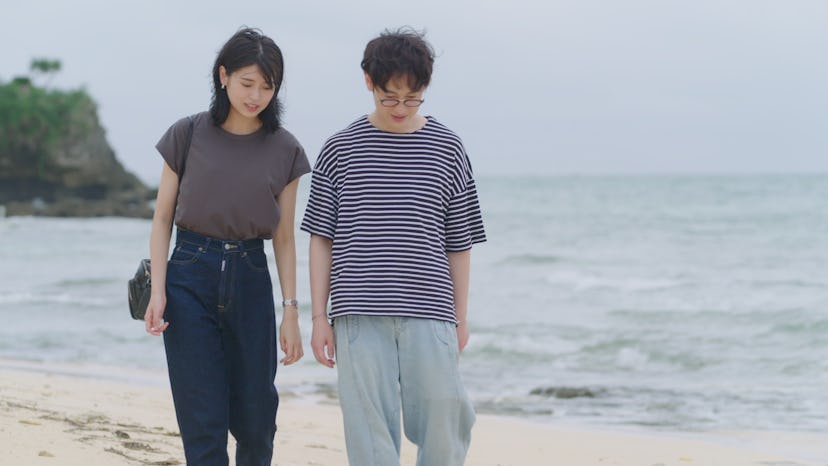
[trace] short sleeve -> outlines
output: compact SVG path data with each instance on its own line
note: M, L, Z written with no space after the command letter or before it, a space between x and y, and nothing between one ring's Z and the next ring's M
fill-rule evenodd
M190 136L190 127L189 118L185 117L175 123L165 132L156 145L156 148L166 162L175 173L180 175L180 171L184 163L185 153Z
M301 145L297 145L291 171L288 180L289 183L312 171L306 154Z
M315 169L312 176L309 198L301 226L302 230L311 234L325 237L334 240L337 221L338 203L335 189L331 180L321 170Z
M446 250L450 252L456 252L470 249L473 244L487 241L475 182L468 172L464 188L450 199L446 214L445 230L446 234Z

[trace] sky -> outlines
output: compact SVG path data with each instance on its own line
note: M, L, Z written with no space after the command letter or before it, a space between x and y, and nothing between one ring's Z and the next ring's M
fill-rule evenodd
M824 0L565 0L533 0L306 1L120 0L26 0L4 4L0 18L0 81L27 74L32 58L60 58L64 67L50 85L61 89L85 88L99 104L99 117L118 159L150 186L157 184L163 162L153 147L165 130L180 117L208 109L211 89L211 68L219 47L241 26L257 27L276 41L286 57L285 81L280 95L286 107L284 125L300 140L312 161L326 138L373 108L359 65L365 43L384 29L408 25L424 31L438 53L434 72L421 112L435 117L461 135L477 175L731 174L828 172L828 3Z

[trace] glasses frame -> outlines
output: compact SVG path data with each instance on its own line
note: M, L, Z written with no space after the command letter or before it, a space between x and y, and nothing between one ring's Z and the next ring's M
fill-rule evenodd
M410 108L414 108L418 107L424 103L425 99L406 99L384 98L379 99L380 104L384 107L390 108L398 106L401 102L405 106Z

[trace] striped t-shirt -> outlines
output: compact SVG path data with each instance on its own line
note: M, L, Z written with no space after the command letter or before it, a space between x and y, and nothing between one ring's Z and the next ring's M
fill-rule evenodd
M424 127L412 133L392 133L379 130L363 117L330 138L323 147L314 167L309 200L301 227L304 231L332 239L331 300L330 318L351 314L419 317L456 322L451 282L447 252L468 250L474 244L486 239L475 185L468 157L458 136L430 116Z

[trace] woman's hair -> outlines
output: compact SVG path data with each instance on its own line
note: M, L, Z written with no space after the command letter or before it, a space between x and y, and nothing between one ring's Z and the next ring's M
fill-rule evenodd
M210 113L214 124L218 126L224 123L228 116L231 105L226 90L222 88L219 69L223 65L228 76L237 70L252 65L257 65L261 71L268 85L275 90L274 95L267 107L262 110L258 116L267 132L275 132L281 125L282 106L277 96L282 83L284 69L282 52L272 39L266 36L259 29L243 28L236 33L227 41L219 52L213 67L213 94L210 106Z
M361 64L362 70L369 75L375 87L385 90L389 80L403 78L407 80L409 88L413 91L419 91L429 86L434 60L434 50L424 37L424 33L419 32L409 27L404 27L394 31L386 30L367 44Z

